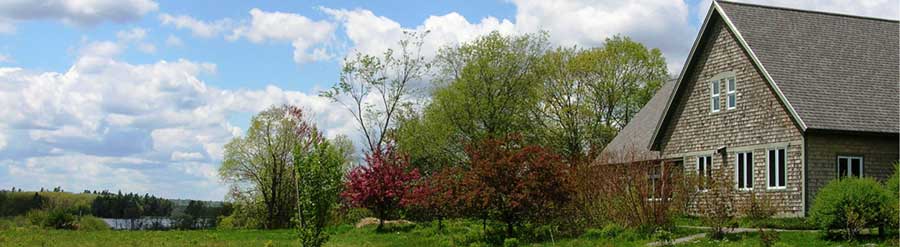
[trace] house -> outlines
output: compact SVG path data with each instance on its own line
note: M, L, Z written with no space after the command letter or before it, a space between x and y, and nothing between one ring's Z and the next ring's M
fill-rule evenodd
M900 21L714 0L678 78L664 86L610 144L606 151L624 150L633 147L647 154L646 158L680 165L685 173L703 178L721 171L733 185L733 195L739 205L752 193L761 193L772 199L780 216L802 216L807 213L818 191L831 180L847 176L870 177L883 180L893 173L893 164L900 159L900 31Z

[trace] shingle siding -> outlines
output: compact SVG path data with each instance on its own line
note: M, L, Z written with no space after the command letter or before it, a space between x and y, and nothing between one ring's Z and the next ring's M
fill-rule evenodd
M724 166L721 155L713 155L713 169L724 169L729 181L733 182L735 149L752 149L754 154L754 191L767 194L778 199L778 210L783 214L798 215L803 213L802 182L803 138L800 130L785 107L746 53L721 20L714 16L710 21L692 64L678 90L666 123L660 133L659 148L663 157L674 158L684 157L685 173L696 174L696 155L703 152L711 153L723 145L728 151ZM766 149L776 146L787 147L787 189L766 190ZM737 109L726 110L726 84L721 84L720 112L711 114L709 80L722 72L734 72L737 83ZM747 202L741 199L749 194L737 191L734 195L739 203Z
M809 133L806 138L808 153L807 164L808 168L807 177L808 181L807 206L811 206L818 191L830 181L836 178L837 156L842 155L863 157L863 176L883 180L894 173L893 165L900 157L900 146L897 135L862 135L831 133Z

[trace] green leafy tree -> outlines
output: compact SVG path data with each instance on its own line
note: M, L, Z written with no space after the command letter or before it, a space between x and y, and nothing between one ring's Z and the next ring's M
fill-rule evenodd
M294 161L296 165L298 200L298 215L296 219L296 224L299 229L300 241L303 246L322 246L329 238L324 229L329 220L330 214L339 199L339 195L343 187L342 179L347 162L345 154L348 147L335 146L326 139L313 144L310 150L303 150L299 148L294 150Z
M265 213L265 217L262 221L265 228L284 228L290 226L290 219L295 215L297 202L296 193L296 176L292 153L298 148L303 150L307 149L317 140L315 126L307 122L303 113L298 107L287 106L269 108L253 117L249 128L244 136L235 138L225 145L224 161L219 171L220 177L225 181L231 183L232 197L253 200L261 200Z

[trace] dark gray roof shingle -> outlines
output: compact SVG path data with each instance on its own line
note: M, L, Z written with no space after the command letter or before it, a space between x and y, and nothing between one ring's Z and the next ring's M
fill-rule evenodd
M900 23L895 21L756 5L718 1L720 6L749 46L785 97L809 129L896 133L900 132Z

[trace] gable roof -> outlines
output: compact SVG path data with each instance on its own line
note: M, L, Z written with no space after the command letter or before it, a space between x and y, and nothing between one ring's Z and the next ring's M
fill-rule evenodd
M900 21L890 20L723 1L713 1L705 20L683 67L674 89L662 113L661 120L653 131L651 147L655 144L680 87L688 72L709 23L713 19L723 21L749 56L802 131L817 130L888 133L900 133L900 47Z
M808 129L900 133L900 52L900 25L897 21L738 3L719 1L718 3L725 15L739 32Z
M621 162L625 152L637 152L637 156L643 159L659 159L659 151L651 151L649 148L652 141L654 129L662 118L667 101L674 89L675 79L666 81L657 91L654 95L633 117L626 125L603 150L602 154L610 155L610 161L614 163Z

